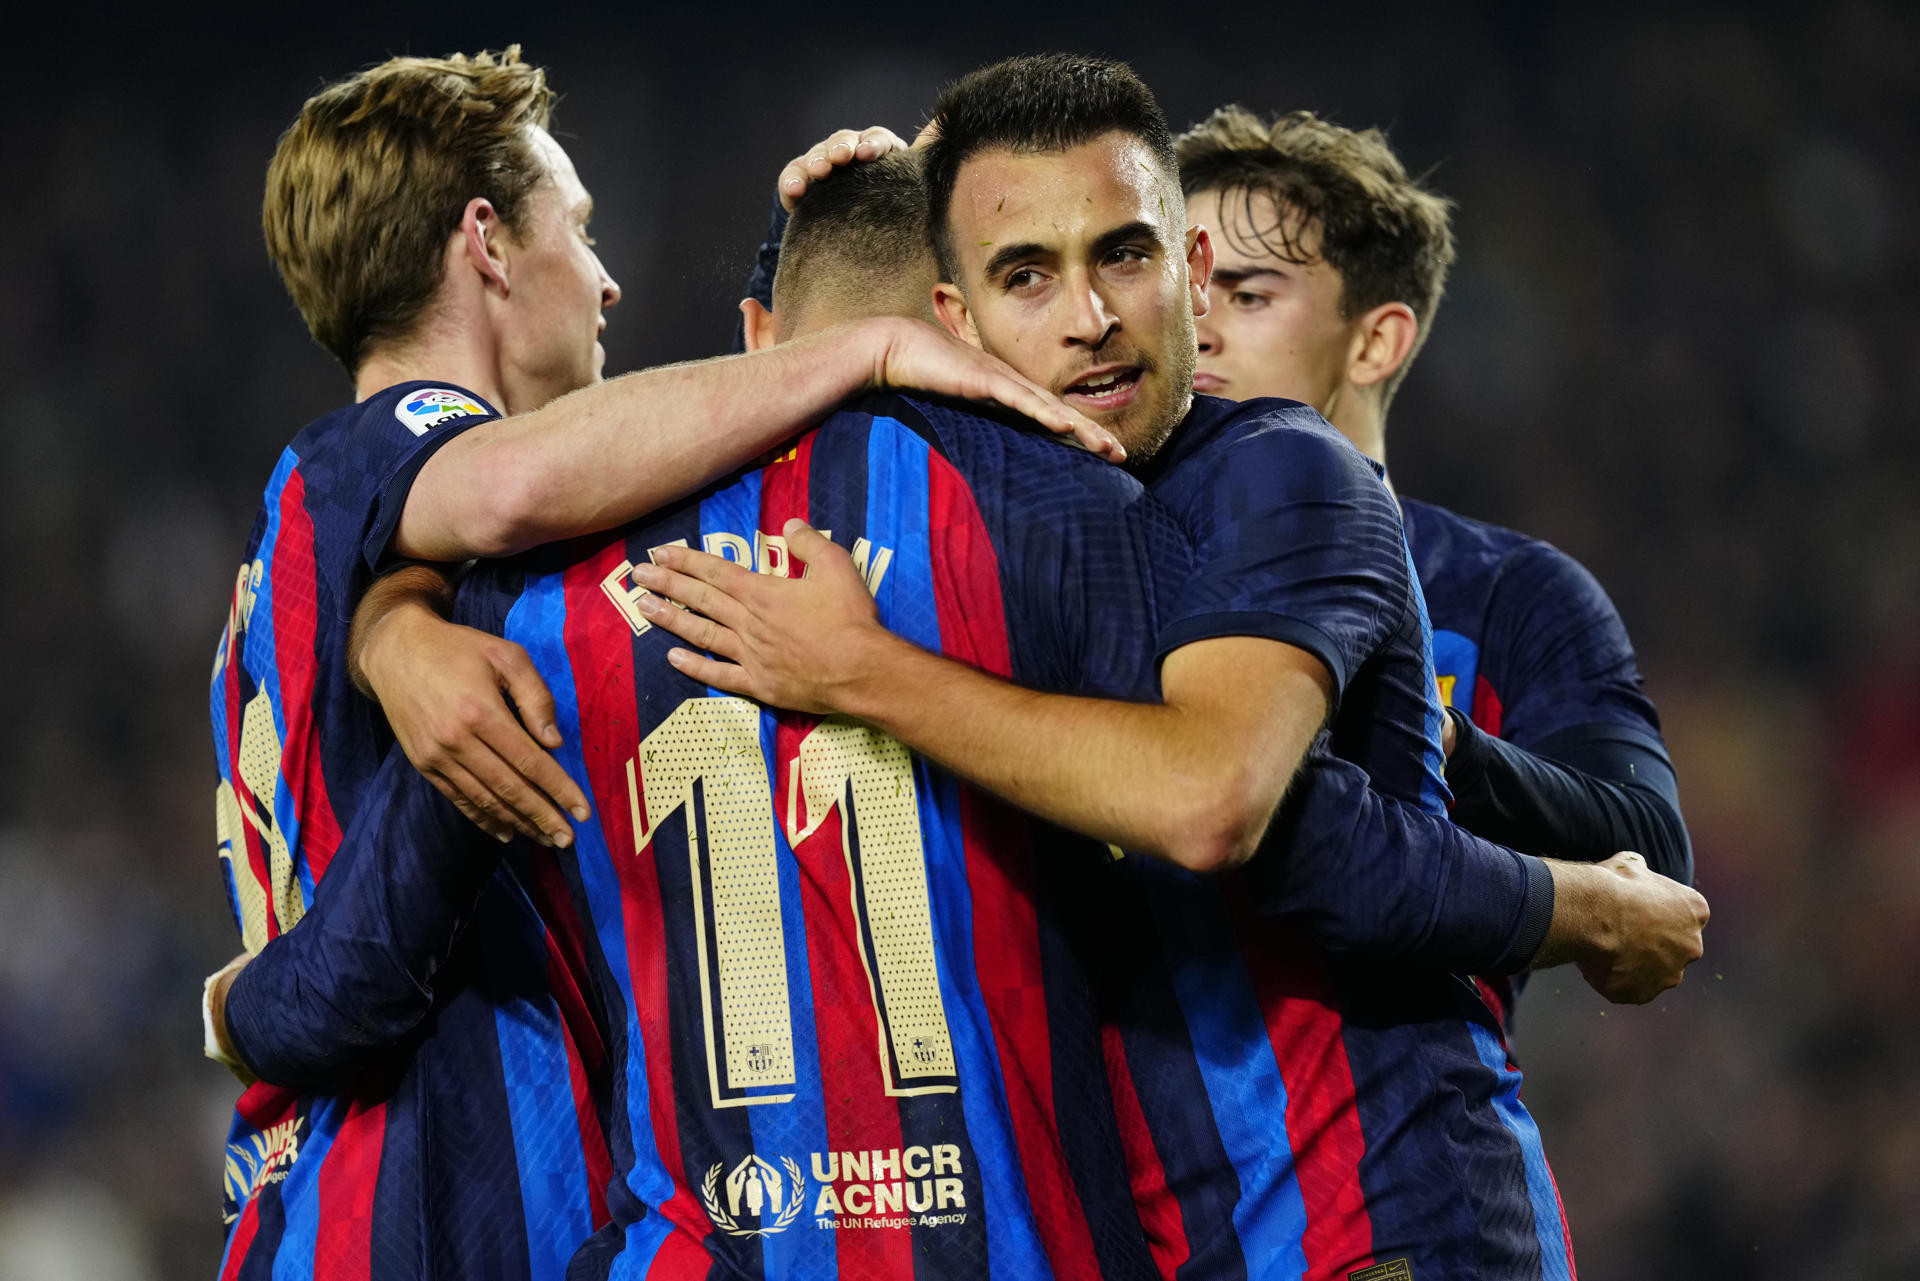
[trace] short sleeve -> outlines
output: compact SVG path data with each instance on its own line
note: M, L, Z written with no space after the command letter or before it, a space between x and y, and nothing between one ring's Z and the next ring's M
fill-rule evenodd
M1195 641L1230 635L1259 636L1295 645L1319 657L1333 676L1337 698L1361 665L1403 621L1410 599L1410 570L1403 531L1394 499L1363 456L1332 434L1277 423L1244 430L1191 457L1182 469L1203 468L1204 476L1182 478L1176 510L1192 539L1195 570L1176 596L1158 640L1158 657Z
M1484 674L1503 699L1501 737L1531 751L1560 732L1573 728L1604 725L1619 731L1626 740L1657 748L1661 743L1657 714L1644 692L1627 630L1603 588L1583 566L1547 543L1530 542L1507 560L1490 600L1482 649L1489 666Z

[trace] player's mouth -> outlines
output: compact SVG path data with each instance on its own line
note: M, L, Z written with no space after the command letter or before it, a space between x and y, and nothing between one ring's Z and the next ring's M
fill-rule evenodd
M1196 393L1220 395L1229 384L1229 380L1201 369L1194 374L1193 389Z
M1096 412L1117 410L1131 404L1137 396L1145 370L1140 365L1108 366L1089 372L1067 386L1061 396L1077 408Z

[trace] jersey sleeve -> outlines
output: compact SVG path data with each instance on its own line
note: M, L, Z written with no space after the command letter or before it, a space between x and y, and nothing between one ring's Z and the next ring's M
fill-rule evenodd
M1657 715L1642 689L1634 653L1623 622L1602 587L1582 565L1549 544L1533 542L1513 554L1504 565L1488 606L1486 632L1480 648L1490 666L1484 674L1503 697L1500 737L1535 752L1556 735L1575 727L1607 725L1623 738L1664 751Z
M417 388L412 391L385 393L368 401L350 438L328 457L314 459L302 468L309 478L309 500L317 541L336 550L318 561L318 572L332 577L332 597L348 616L369 581L399 563L390 548L415 478L434 454L459 435L498 416L480 400L453 389Z
M229 991L225 1018L239 1056L263 1081L295 1088L333 1087L404 1041L433 1007L435 980L497 867L502 847L469 823L419 775L397 747L390 751L314 897L313 906L295 927L275 938L242 970Z
M1392 496L1361 454L1332 436L1282 425L1245 430L1203 454L1209 482L1189 488L1194 497L1181 513L1193 542L1195 570L1172 604L1158 642L1159 657L1194 641L1232 635L1265 637L1309 651L1332 673L1336 701L1355 672L1402 620L1410 604L1410 568L1403 530Z
M1443 817L1376 793L1363 770L1330 754L1323 739L1308 756L1245 875L1262 912L1294 921L1328 951L1431 965L1456 973L1509 974L1525 968L1546 938L1555 897L1551 873L1541 860L1486 841Z

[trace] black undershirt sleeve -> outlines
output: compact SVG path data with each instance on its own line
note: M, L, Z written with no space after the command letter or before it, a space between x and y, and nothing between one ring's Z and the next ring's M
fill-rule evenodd
M1574 861L1598 862L1627 849L1642 854L1652 870L1691 885L1693 872L1690 843L1679 808L1674 770L1664 753L1641 738L1607 725L1576 726L1547 737L1536 754L1482 731L1456 709L1448 709L1458 736L1445 776L1455 798L1452 819L1479 836L1526 853Z

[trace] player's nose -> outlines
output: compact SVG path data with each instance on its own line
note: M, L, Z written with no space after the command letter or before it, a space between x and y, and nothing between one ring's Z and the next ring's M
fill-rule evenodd
M1117 318L1112 315L1098 289L1089 280L1070 290L1069 299L1070 310L1067 337L1069 344L1098 348L1104 344L1118 324Z
M601 292L602 306L603 310L615 306L622 299L622 291L618 283L602 268Z

